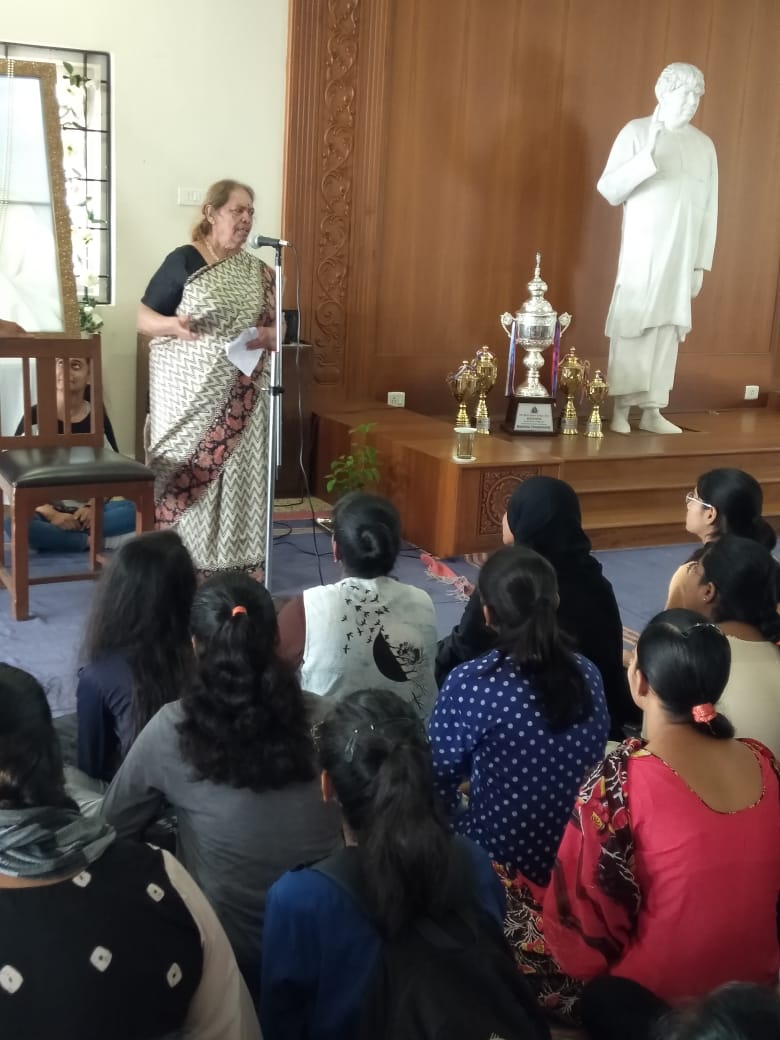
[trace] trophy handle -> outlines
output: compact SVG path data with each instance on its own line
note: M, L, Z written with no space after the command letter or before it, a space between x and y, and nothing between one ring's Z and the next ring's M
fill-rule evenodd
M572 317L568 312L563 312L558 317L558 322L560 327L561 337L563 334L570 325Z
M500 317L500 322L506 333L507 337L511 339L511 328L514 321L514 316L508 312L504 312Z

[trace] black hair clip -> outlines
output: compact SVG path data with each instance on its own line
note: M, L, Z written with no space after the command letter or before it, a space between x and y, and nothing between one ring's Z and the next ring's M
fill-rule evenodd
M713 629L719 633L722 634L719 626L709 621L704 622L697 622L684 631L680 631L680 634L684 637L688 637L693 632L698 629Z
M369 732L387 736L385 732L388 727L400 727L407 734L411 734L415 731L419 731L423 740L427 741L422 721L408 716L398 716L379 723L355 728L349 736L344 749L344 760L352 763L356 746L359 738Z
M354 753L358 738L361 735L361 728L355 728L349 736L344 749L344 758L346 762L351 763L354 757ZM362 732L365 733L367 728L368 731L375 732L374 724L370 724Z

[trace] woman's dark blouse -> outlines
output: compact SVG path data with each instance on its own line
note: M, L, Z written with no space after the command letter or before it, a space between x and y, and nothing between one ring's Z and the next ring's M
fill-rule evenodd
M80 669L76 696L77 702L78 737L77 763L79 768L91 777L110 782L133 742L135 734L131 712L131 706L134 683L133 675L125 657L116 653L99 657Z
M113 428L107 412L104 407L104 436L112 450L118 453L119 451ZM82 419L70 424L70 433L92 433L91 415L87 415ZM31 405L31 422L33 426L37 426L38 420L37 405ZM15 431L15 436L21 436L24 431L24 419L22 418L19 422ZM58 419L58 430L60 434L64 433L64 423Z
M201 253L192 245L188 244L177 248L167 255L160 267L150 280L141 302L146 306L164 316L174 316L182 298L184 285L188 278L198 270L207 265Z

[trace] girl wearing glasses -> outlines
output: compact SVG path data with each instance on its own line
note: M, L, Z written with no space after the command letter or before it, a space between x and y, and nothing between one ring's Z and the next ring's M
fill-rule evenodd
M776 532L762 516L763 498L761 486L755 478L740 469L724 467L711 470L700 476L694 489L686 495L686 530L706 544L728 533L750 539L772 551L776 543ZM683 590L687 564L699 558L704 546L697 549L685 564L681 565L672 577L667 596L666 609L684 606Z

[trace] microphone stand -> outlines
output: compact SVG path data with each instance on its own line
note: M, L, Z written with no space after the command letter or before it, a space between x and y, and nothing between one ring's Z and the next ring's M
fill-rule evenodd
M282 455L282 394L284 390L282 383L282 324L283 320L282 299L281 241L275 241L273 245L275 250L275 291L276 297L275 320L275 349L271 354L270 374L268 390L269 398L269 420L267 446L267 479L265 572L264 583L269 592L272 590L273 570L272 564L275 490L278 469L281 465Z

